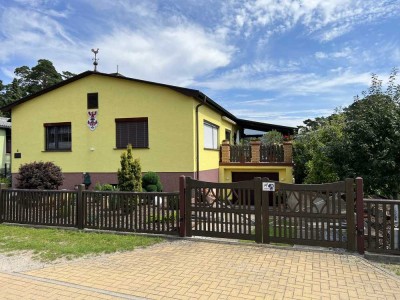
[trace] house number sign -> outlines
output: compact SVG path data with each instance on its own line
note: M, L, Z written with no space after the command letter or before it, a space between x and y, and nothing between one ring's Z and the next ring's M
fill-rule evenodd
M99 112L95 111L88 111L88 119L87 124L90 130L93 131L97 128L98 125L97 114Z
M275 183L273 182L263 182L262 185L262 191L275 191Z

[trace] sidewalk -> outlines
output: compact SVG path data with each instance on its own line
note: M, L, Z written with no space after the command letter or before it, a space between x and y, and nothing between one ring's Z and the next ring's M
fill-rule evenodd
M237 244L185 241L179 241L159 244L145 249L72 262L21 273L8 274L0 273L0 290L2 299L27 299L136 299L140 298L157 299L377 299L400 299L400 280L376 267L360 257L352 255L318 251L310 251Z

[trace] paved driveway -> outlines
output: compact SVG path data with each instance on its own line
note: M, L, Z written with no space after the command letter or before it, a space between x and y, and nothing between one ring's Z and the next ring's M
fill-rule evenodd
M118 254L82 260L53 266L22 273L0 273L0 299L60 299L64 298L97 299L136 299L140 298L159 299L335 299L400 299L400 280L373 266L362 258L351 255L329 252L307 251L251 245L185 241L180 240L156 245L149 248Z

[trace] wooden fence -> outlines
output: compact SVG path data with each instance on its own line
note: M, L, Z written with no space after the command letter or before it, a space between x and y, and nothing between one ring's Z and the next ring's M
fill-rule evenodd
M187 178L185 186L186 190L185 212L187 236L197 235L254 240L258 243L276 243L299 244L316 246L345 248L351 251L356 251L355 214L356 186L353 179L335 183L312 185L297 185L272 182L265 178L258 178L248 181L229 183L213 183L194 180ZM274 187L269 190L268 186Z
M400 249L399 244L400 240L399 229L399 214L400 200L380 199L364 199L364 212L363 217L364 219L366 250L371 252L375 252L393 254L400 254Z
M248 240L261 240L261 226L260 222L261 212L261 180L255 180L243 181L229 184L223 183L213 183L194 180L189 177L185 181L186 201L186 225L187 235L233 238Z
M347 180L335 183L302 185L296 184L275 183L275 191L271 193L267 193L267 203L271 203L271 206L263 206L264 218L269 222L265 222L264 239L268 242L311 245L316 246L342 248L346 248L353 251L355 250L355 225L354 210L355 198L354 194L355 188L353 179L345 179Z
M283 162L284 160L284 152L283 145L263 145L263 143L260 147L260 162Z
M230 162L240 162L244 163L247 162L251 162L251 146L249 145L230 145Z
M142 193L120 192L105 192L83 191L83 201L85 208L84 224L83 227L88 228L97 229L152 233L167 233L178 234L179 222L179 193Z
M0 219L2 222L26 224L40 225L57 226L76 227L77 221L77 191L51 191L12 189L1 189L1 198Z
M260 145L260 162L284 162L284 152L283 145ZM230 145L230 162L239 162L243 163L247 162L251 162L251 145ZM221 161L221 156L220 159Z
M179 193L149 193L115 192L85 191L81 185L78 190L62 191L23 190L15 189L0 189L0 222L38 225L72 227L119 231L168 234L177 235L179 231Z
M185 236L199 235L254 240L259 243L278 243L301 244L330 247L342 247L352 251L357 249L360 254L365 251L400 255L400 222L399 218L400 200L380 199L363 199L363 187L361 178L338 183L318 185L297 185L275 182L275 190L271 192L261 190L263 185L271 181L259 178L251 181L226 184L203 182L180 176L180 191L175 193L145 193L85 191L81 184L78 190L45 191L41 190L4 189L3 183L0 189L0 222L52 226L86 228L119 231L166 234Z

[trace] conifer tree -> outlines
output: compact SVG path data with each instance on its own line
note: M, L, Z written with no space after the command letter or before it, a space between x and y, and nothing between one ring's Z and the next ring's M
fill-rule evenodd
M132 153L132 146L129 144L126 151L121 154L121 159L120 163L122 167L118 169L118 181L119 187L121 191L127 191L142 192L142 180L141 167L139 159L134 159Z

